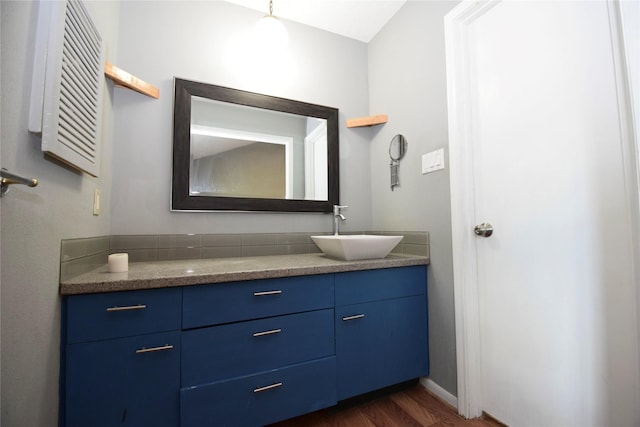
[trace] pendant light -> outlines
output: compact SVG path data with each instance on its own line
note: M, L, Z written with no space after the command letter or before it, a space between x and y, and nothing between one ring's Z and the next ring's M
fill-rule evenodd
M281 50L285 48L288 42L288 34L286 29L277 17L273 15L273 0L269 0L269 14L260 19L255 25L254 30L256 41L261 47L270 50Z

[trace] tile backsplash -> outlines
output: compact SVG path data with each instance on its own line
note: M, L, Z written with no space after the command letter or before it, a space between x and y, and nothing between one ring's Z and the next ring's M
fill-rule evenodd
M66 239L61 241L60 272L60 280L62 281L87 272L106 264L110 250L109 245L111 239L107 236L97 237L73 239Z
M64 281L107 264L108 254L124 252L129 253L129 262L142 262L193 259L224 258L230 257L305 254L321 252L311 239L311 235L326 234L317 233L264 233L242 234L171 234L149 235L115 235L89 238L67 239L61 241L60 280ZM400 244L394 248L393 253L429 256L429 233L422 231L404 231L388 232L368 231L363 234L374 234L405 235Z

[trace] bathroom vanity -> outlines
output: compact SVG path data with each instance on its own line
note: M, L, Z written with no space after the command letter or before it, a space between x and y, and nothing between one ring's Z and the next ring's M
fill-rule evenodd
M381 260L355 261L335 261L319 255L286 256L133 264L129 272L114 274L98 271L60 285L63 296L61 395L61 425L72 426L245 426L264 425L334 405L339 401L428 374L428 333L427 328L426 257L391 256Z

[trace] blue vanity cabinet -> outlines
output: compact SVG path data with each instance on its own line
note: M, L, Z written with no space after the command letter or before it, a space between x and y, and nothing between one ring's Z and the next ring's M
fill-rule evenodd
M179 426L181 295L181 288L164 289L71 296L65 297L63 305L63 348L61 380L61 425L69 427L84 426Z
M415 266L398 268L341 273L335 275L335 286L336 298L335 319L338 401L428 374L428 348L426 266Z
M261 426L337 404L335 381L336 369L334 326L334 275L329 274L189 287L184 288L182 350L181 427L219 426Z
M67 296L63 298L60 415L60 425L69 427L100 426L237 427L265 425L335 405L338 401L428 374L426 265L306 276L241 281L216 284Z

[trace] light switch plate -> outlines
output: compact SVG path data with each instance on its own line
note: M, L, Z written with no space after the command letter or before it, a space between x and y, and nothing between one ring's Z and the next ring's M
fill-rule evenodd
M430 158L429 154L423 154L422 157L422 169L421 167L422 174L424 174L428 173L429 169L429 162Z
M422 155L422 174L427 174L439 170L444 169L444 148L427 153Z
M94 193L93 210L93 215L97 217L100 213L100 190L98 189L94 189Z

